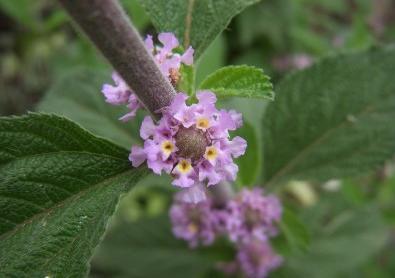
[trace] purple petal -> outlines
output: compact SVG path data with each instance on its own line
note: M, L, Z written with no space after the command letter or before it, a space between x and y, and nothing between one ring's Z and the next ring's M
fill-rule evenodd
M159 66L162 73L164 75L167 77L168 77L170 73L170 69L174 69L178 70L180 68L181 58L179 55L175 55L170 58L166 58Z
M153 161L158 159L158 155L160 151L159 147L153 140L149 139L146 139L144 143L144 150L147 156L147 159Z
M196 204L206 200L208 198L207 197L204 185L200 183L196 183L196 184L188 188L183 189L178 193L177 193L179 200L184 202L187 203L191 203Z
M145 41L144 40L145 44L145 45L148 51L149 50L151 52L153 52L154 48L153 40L151 35L147 35Z
M193 58L194 50L190 45L189 47L184 53L181 57L181 59L182 63L183 63L189 66L193 64Z
M132 163L133 167L137 167L141 165L146 159L146 154L143 148L137 146L133 146L131 150L131 152L129 156L129 159Z
M215 104L217 100L216 96L213 92L209 91L200 91L196 94L198 101L199 99L199 104L203 105L214 104Z
M185 102L188 98L188 96L186 94L182 93L178 93L173 99L169 107L168 112L172 115L176 114L177 113L181 110L185 109L187 107Z
M243 121L242 114L237 112L234 110L230 110L229 113L231 117L235 123L236 124L236 128L240 128L243 124Z
M156 130L156 126L150 116L146 116L141 124L140 133L141 138L145 140L152 136L154 136Z
M221 169L226 179L227 180L234 181L236 179L238 170L238 166L237 165L233 163L231 163L224 165Z
M122 79L116 72L113 72L112 77L115 84L115 86L108 84L104 84L102 88L102 92L106 98L106 102L115 105L119 105L128 103L129 98L132 93L132 92L128 87L127 85Z
M147 160L147 166L156 174L161 175L162 170L166 172L166 173L170 173L173 167L173 165L171 161L162 161L159 159L155 159L157 160Z
M247 144L246 140L238 136L235 136L232 141L228 141L228 149L232 156L236 158L244 154L246 150Z
M218 173L216 172L214 167L209 163L205 161L204 161L198 166L199 176L199 181L203 181L207 179L208 181L207 186L218 184L222 179L222 176Z
M180 175L175 179L173 180L172 184L176 186L184 188L192 186L195 182L196 181L187 175Z
M164 32L166 33L160 33L158 36L159 41L163 44L163 49L164 49L169 52L173 50L175 48L179 46L179 43L177 39L173 33L169 32Z

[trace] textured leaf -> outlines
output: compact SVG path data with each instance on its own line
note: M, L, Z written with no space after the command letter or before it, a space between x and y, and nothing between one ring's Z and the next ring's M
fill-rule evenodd
M269 105L265 114L263 127L264 137L264 165L265 179L271 183L286 179L310 179L323 180L335 177L344 177L358 175L373 169L381 164L395 153L395 126L393 122L395 115L395 82L393 75L395 68L395 48L384 48L353 54L344 54L326 59L314 66L304 71L292 75L277 86L277 100Z
M117 277L162 277L167 278L200 277L212 267L215 261L212 258L213 254L211 251L209 256L203 254L198 250L190 250L183 241L175 239L171 232L171 228L168 218L164 216L162 217L142 220L132 223L125 223L118 225L115 229L110 231L99 248L92 262L92 274L99 273L105 273L107 277L113 277L115 272Z
M110 73L95 70L82 69L78 69L64 76L52 87L36 110L64 115L82 125L83 127L96 134L112 140L118 144L128 148L138 140L139 121L131 121L125 124L117 119L127 112L123 107L116 107L106 103L101 91L102 86L105 81L112 84Z
M167 0L139 0L141 4L145 9L155 27L160 31L174 32L184 46L192 45L195 50L195 60L199 57L214 39L218 36L220 32L224 30L234 16L241 12L246 7L259 1L259 0Z
M269 79L269 77L264 74L262 69L244 65L242 66L231 66L225 67L216 71L205 79L200 85L200 89L207 89L215 92L218 97L228 97L230 96L252 98L259 98L272 100L274 98L273 87Z
M105 140L94 136L68 120L57 116L41 114L31 114L23 117L0 118L0 277L81 277L87 274L88 268L87 262L105 230L106 224L114 210L120 195L136 183L145 172L143 169L132 170L127 158L127 151Z

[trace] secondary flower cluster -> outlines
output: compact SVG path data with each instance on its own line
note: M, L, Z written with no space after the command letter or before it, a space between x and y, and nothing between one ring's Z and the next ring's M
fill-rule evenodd
M152 36L148 35L145 40L145 46L153 55L163 75L170 79L173 85L177 83L180 74L179 71L182 64L189 65L193 65L193 57L194 49L190 46L182 55L173 51L180 45L177 39L172 33L161 33L157 36L160 43L161 41L162 46L154 46ZM115 105L126 105L129 111L126 115L123 116L119 119L125 122L134 118L138 109L143 107L142 106L133 91L119 75L114 71L112 78L115 84L114 85L106 84L103 85L102 92L106 98L106 102Z
M170 106L162 110L162 117L156 125L150 116L145 117L140 130L140 135L144 142L144 147L132 146L130 157L133 166L137 167L146 161L149 168L155 173L160 175L163 171L170 174L174 177L172 184L179 187L193 189L195 193L192 202L197 202L204 198L199 189L201 183L207 183L207 185L215 185L224 180L235 181L238 168L232 159L244 154L247 144L245 140L237 136L230 140L229 131L234 131L242 125L242 116L234 111L218 110L215 105L217 99L214 93L207 91L202 91L197 93L198 104L186 105L187 96L182 93L177 94Z
M248 277L255 278L260 278L265 277L272 270L278 267L282 262L282 258L276 254L270 246L269 239L277 234L276 223L280 220L282 212L281 204L277 198L273 196L264 196L261 189L256 188L252 190L245 189L240 192L223 207L219 208L214 206L211 197L196 205L184 202L176 195L175 201L170 210L170 216L173 228L173 232L176 237L187 241L192 248L196 247L200 244L208 246L213 243L215 239L221 236L225 236L236 245L237 253L234 262L221 264L221 269L225 272L231 273L242 272Z

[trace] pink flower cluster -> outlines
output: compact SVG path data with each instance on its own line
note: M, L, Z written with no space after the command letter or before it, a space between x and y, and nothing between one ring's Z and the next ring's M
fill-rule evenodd
M175 201L170 210L170 218L172 223L173 231L175 236L188 242L190 247L194 248L200 244L205 245L209 245L213 243L215 239L221 236L225 236L236 245L237 252L234 262L222 263L220 268L224 271L230 273L243 272L247 277L256 278L266 277L269 272L282 264L282 258L273 251L270 245L269 239L277 234L276 223L281 219L282 209L280 202L276 197L263 195L262 189L256 188L252 190L245 189L240 192L223 207L215 207L211 198L208 199L196 205L183 202L179 197L180 192L176 196Z
M179 77L179 70L182 63L189 66L193 64L193 57L194 49L190 47L181 55L173 51L180 45L173 33L162 33L158 35L158 39L162 44L162 46L154 46L152 36L148 35L145 40L146 47L153 55L163 75L167 77L174 85ZM119 119L125 122L134 118L139 108L143 108L133 91L119 75L119 74L115 72L111 75L115 85L105 84L103 85L102 92L106 98L106 102L115 105L126 105L129 111L126 115L123 116Z
M177 94L170 105L162 111L162 117L156 125L150 116L145 117L140 130L140 135L144 142L144 147L132 146L130 157L133 166L137 167L146 161L149 168L155 173L160 175L163 171L170 174L174 177L172 184L179 187L188 188L190 193L195 196L189 196L193 202L198 202L204 199L200 183L206 183L210 186L226 180L234 181L239 167L233 162L233 158L237 158L245 152L247 144L243 138L237 136L230 140L229 131L234 131L242 125L242 116L234 111L218 110L215 105L217 99L214 93L207 91L202 91L197 93L198 104L186 105L187 96L182 93Z

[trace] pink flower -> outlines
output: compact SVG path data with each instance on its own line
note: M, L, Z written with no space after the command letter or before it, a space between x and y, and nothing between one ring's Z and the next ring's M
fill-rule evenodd
M205 186L201 183L197 183L192 186L185 189L177 193L177 196L178 200L187 203L197 204L207 199L205 188Z
M118 105L127 104L130 97L133 92L131 91L127 85L119 75L115 72L112 74L112 78L115 84L115 85L104 84L102 89L102 93L103 93L106 99L106 102L114 105Z
M189 195L182 191L176 194L173 205L170 210L170 217L175 237L182 239L188 242L190 247L196 248L199 244L208 245L213 243L215 239L222 236L226 236L233 241L236 251L236 256L231 262L221 262L217 264L218 269L228 274L242 274L243 277L256 278L262 278L267 277L268 273L278 267L282 264L282 258L273 251L268 239L273 236L274 221L279 221L281 214L281 206L277 198L273 196L264 196L262 190L258 188L251 189L253 190L244 189L229 200L225 206L215 206L214 201L210 195L196 204L192 204L191 200L186 200L185 197L189 198ZM205 189L202 184L197 184L190 189L196 191L195 197L200 198L202 193Z
M182 63L189 66L193 64L193 55L194 51L191 46L181 55L178 53L172 51L180 45L176 37L171 33L161 33L157 36L162 45L163 46L155 46L151 35L147 35L145 41L145 45L148 51L152 53L162 73L174 83L176 81L172 79L172 72L177 77ZM111 75L115 85L105 84L103 86L102 91L107 103L114 105L125 105L128 109L130 111L119 119L125 122L134 118L139 108L143 107L133 91L119 75L119 74L115 72Z
M241 245L239 248L236 261L239 266L240 270L244 273L246 277L251 278L263 278L267 277L268 273L273 270L279 267L282 263L282 258L275 253L272 249L268 242L256 241Z
M244 189L237 195L235 199L230 201L228 205L229 216L227 220L227 231L231 240L235 242L246 242L256 240L266 241L269 237L274 236L277 232L275 224L280 220L282 212L281 206L279 200L273 196L264 196L262 189L256 188L251 190Z
M177 199L170 209L170 217L172 224L172 230L175 237L182 239L188 242L190 247L197 247L199 243L206 245L210 245L214 241L216 234L212 219L214 216L211 212L211 200L202 201L197 204L186 203Z
M230 112L224 110L218 111L215 106L216 100L215 94L209 91L202 91L197 93L198 103L190 105L185 104L188 98L185 94L180 93L175 97L170 105L162 111L162 117L156 125L149 115L144 120L141 126L140 133L141 138L145 141L143 150L146 156L141 155L141 149L133 148L130 157L133 166L141 164L141 159L146 158L148 167L156 174L160 174L163 170L171 173L174 178L172 184L182 188L188 188L199 183L204 183L208 185L214 185L226 180L235 180L238 168L232 160L245 152L247 145L246 141L239 136L229 140L229 130L234 130L241 125L241 116L234 111ZM198 154L191 149L199 149ZM198 136L191 142L192 136Z

